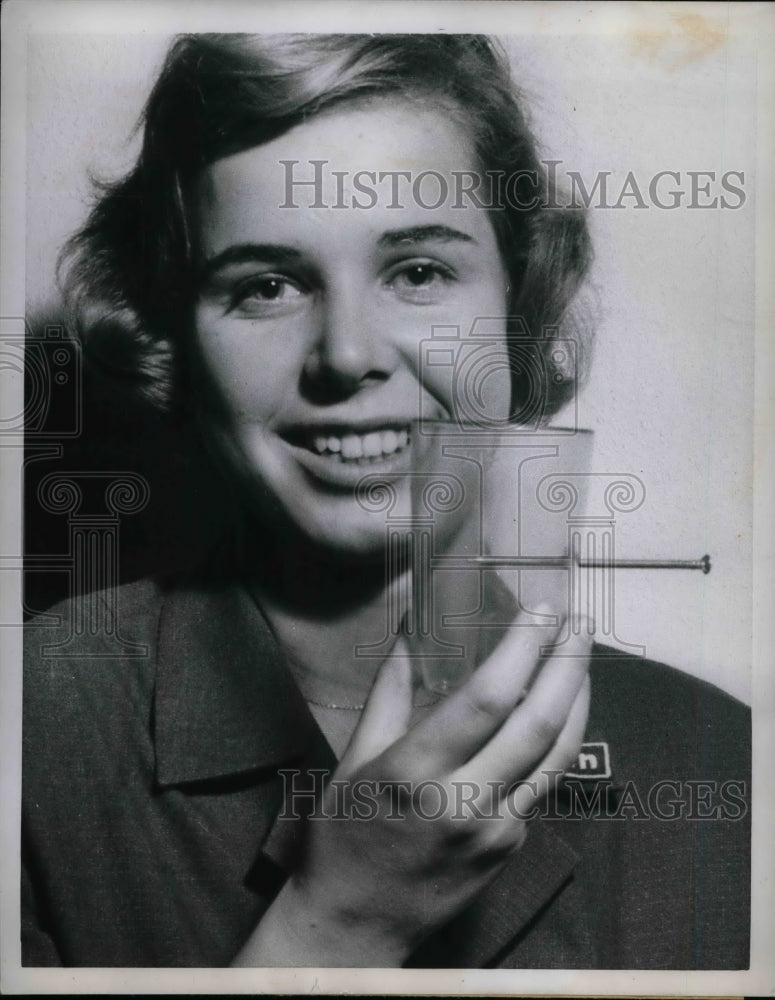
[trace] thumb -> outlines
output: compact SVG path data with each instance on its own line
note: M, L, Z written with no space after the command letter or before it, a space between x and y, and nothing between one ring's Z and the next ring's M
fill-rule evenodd
M360 720L342 757L336 773L337 778L347 777L353 774L365 764L378 756L406 732L411 718L413 698L413 679L411 665L403 640L399 639L391 654L378 671Z

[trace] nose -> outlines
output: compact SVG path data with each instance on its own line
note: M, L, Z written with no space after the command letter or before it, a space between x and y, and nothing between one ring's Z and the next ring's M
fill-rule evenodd
M395 369L395 353L388 339L379 333L373 310L367 301L367 295L351 288L330 292L323 301L315 340L304 363L303 374L303 388L311 399L319 403L333 402L353 395L365 387L387 381Z

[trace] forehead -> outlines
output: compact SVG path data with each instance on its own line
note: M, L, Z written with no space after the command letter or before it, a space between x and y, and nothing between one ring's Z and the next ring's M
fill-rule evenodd
M256 229L272 231L272 237L291 241L302 232L308 238L332 225L370 233L410 225L452 225L479 230L489 226L487 213L465 198L461 208L456 192L479 172L473 141L466 127L448 107L401 98L372 100L344 105L315 116L271 141L217 161L205 170L198 184L198 211L204 248L217 253L224 244L254 238Z

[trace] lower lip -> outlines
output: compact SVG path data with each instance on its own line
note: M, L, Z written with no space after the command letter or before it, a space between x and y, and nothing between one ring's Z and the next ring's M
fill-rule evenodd
M396 452L362 462L341 460L336 455L315 453L303 447L285 442L298 463L308 475L331 488L350 493L364 477L374 475L397 476L409 472L411 442Z

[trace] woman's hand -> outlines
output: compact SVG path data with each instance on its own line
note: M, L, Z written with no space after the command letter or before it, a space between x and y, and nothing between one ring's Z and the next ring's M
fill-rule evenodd
M540 659L539 649L548 642L546 630L520 626L516 626L462 688L441 702L428 716L409 730L413 683L409 659L393 657L382 666L359 724L327 790L321 817L309 821L306 854L236 961L241 965L400 966L422 940L464 908L524 842L528 817L576 755L583 738L589 702L589 639L584 629L541 665L524 699L522 694Z

